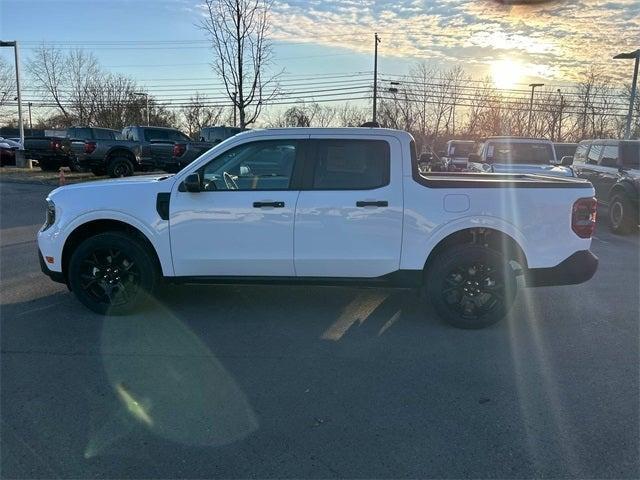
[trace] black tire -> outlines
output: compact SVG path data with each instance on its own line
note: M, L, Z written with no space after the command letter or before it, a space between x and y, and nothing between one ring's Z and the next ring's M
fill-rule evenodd
M58 165L54 162L45 161L43 160L39 160L39 165L41 170L44 171L50 172L51 171L56 171L59 169L59 165Z
M91 167L91 172L96 176L102 176L106 175L106 171L104 168L100 167L93 167L92 169Z
M112 178L132 176L134 172L134 168L132 162L128 158L124 157L116 157L108 161L107 174Z
M474 244L467 244L452 247L438 254L437 258L431 263L426 274L425 294L427 298L441 318L457 328L470 329L484 328L497 322L508 314L515 300L517 292L517 283L516 274L508 260L499 253L486 247Z
M631 233L637 230L639 220L637 208L633 205L627 195L620 193L616 193L610 198L608 214L609 218L609 226L611 231L616 234L626 234Z
M104 315L122 315L136 310L152 295L158 283L159 271L151 254L142 242L125 233L115 231L103 233L87 238L76 248L71 257L68 269L68 279L70 287L80 302L94 312Z

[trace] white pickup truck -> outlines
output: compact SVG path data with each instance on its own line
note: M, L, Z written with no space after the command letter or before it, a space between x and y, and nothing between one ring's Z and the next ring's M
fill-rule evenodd
M508 136L501 136L497 137L490 137L479 143L475 153L469 154L467 168L471 172L492 173L537 174L551 176L570 177L575 176L573 170L569 167L560 165L556 157L554 145L551 141L545 139Z
M140 306L160 282L181 282L351 285L420 288L442 318L460 328L481 328L505 317L516 297L517 277L521 275L526 286L576 284L590 279L597 268L597 259L589 250L597 211L592 184L582 179L516 175L457 173L419 173L413 137L406 132L376 128L314 129L295 128L247 131L224 141L173 176L144 176L63 186L47 197L46 222L37 236L42 270L54 280L65 282L83 304L100 314L122 314Z

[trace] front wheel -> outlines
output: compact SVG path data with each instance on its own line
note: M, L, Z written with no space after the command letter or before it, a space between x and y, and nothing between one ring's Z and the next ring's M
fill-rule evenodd
M465 329L480 329L496 323L508 314L516 298L517 288L516 274L509 261L498 252L479 245L472 244L452 247L440 253L428 269L426 276L426 296L440 316L451 325Z
M107 232L90 237L81 243L72 254L69 264L68 279L71 289L79 300L92 311L105 315L119 315L131 312L141 305L153 292L158 281L159 273L150 252L145 248L144 244L131 236L121 232Z
M609 204L609 224L611 232L618 234L623 234L630 233L637 229L639 219L637 210L632 204L630 200L625 194L618 193L613 195Z

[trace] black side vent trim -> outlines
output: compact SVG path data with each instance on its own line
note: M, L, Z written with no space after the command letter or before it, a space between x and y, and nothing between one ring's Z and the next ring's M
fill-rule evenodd
M169 220L170 204L170 196L171 196L170 192L162 192L157 194L156 209L161 219L165 220Z

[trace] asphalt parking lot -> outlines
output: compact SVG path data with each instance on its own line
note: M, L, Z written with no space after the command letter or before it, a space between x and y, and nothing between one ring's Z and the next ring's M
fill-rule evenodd
M600 269L589 283L577 286L522 290L509 320L482 331L453 330L419 308L414 292L297 287L182 286L163 290L154 309L132 317L102 318L83 308L66 289L39 273L34 235L43 221L45 196L52 187L1 182L0 236L1 242L1 473L3 478L194 478L199 477L420 478L639 478L639 294L640 236L617 237L600 224L592 248L600 258Z

